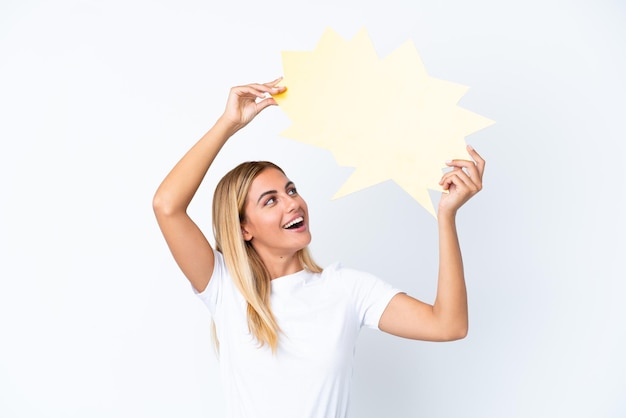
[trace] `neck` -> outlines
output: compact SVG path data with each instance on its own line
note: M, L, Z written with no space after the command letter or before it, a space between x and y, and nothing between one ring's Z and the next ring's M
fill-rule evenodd
M272 255L260 256L269 273L272 280L276 278L292 274L302 270L303 267L295 253L289 256L280 256Z

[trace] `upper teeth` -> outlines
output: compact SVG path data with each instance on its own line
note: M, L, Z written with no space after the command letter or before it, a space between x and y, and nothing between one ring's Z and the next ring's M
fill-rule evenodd
M303 217L298 217L285 225L284 228L289 228L294 225L298 223L303 221Z

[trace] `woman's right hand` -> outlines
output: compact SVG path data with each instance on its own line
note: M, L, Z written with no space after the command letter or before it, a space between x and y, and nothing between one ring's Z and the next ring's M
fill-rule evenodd
M279 94L285 91L286 87L276 85L283 79L281 77L273 81L261 84L256 83L233 87L231 88L224 113L222 119L232 124L236 131L246 126L251 121L264 109L269 106L277 104L271 95Z

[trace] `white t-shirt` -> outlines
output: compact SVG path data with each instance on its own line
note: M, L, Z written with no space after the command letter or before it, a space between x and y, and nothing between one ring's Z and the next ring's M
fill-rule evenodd
M345 418L347 414L355 343L361 326L378 328L379 319L390 300L399 291L374 276L335 264L325 269L323 273L312 273L306 270L271 280L271 307L281 331L277 352L273 354L266 344L261 348L247 327L246 302L227 272L222 254L216 251L214 272L208 286L199 296L209 309L215 322L220 346L220 370L230 418Z

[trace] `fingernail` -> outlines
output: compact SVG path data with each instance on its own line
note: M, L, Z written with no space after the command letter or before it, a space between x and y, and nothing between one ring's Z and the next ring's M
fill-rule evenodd
M447 160L445 163L448 165L452 164L452 160Z
M471 146L473 145L467 144L467 146L470 150L474 150L475 149Z

